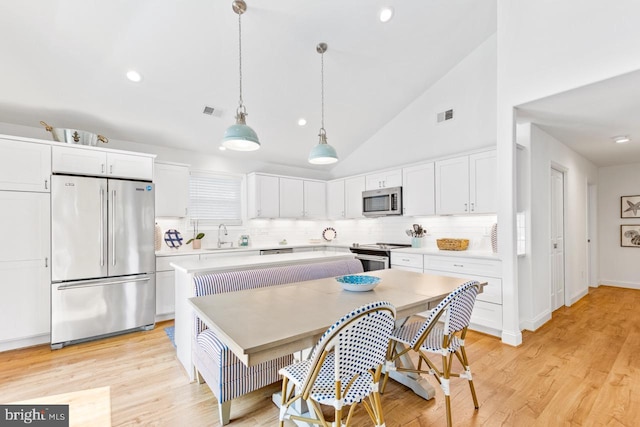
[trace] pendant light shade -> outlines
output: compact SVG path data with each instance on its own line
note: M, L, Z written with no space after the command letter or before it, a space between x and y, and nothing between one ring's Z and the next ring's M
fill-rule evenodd
M260 149L260 143L256 132L246 124L246 109L243 103L242 92L242 52L241 21L241 15L246 11L247 6L244 0L234 0L232 4L233 11L238 15L239 41L239 90L240 94L239 101L239 105L236 111L236 123L226 129L222 142L222 146L228 149L238 151L254 151Z
M319 142L311 151L308 159L309 163L322 165L336 163L338 160L337 151L330 145L327 142L326 132L324 128L324 65L323 56L328 47L326 43L321 43L316 46L316 51L321 54L321 101L322 99L321 109L322 113L321 126L319 134Z

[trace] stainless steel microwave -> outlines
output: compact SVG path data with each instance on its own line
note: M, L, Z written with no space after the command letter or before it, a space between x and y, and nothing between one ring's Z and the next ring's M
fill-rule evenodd
M362 201L363 215L367 217L375 217L393 215L402 215L402 187L390 187L392 188L387 188L365 191L362 192Z

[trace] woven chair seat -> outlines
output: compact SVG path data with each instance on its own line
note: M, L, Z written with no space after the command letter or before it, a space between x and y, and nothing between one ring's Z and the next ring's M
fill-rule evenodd
M441 326L435 326L420 347L423 351L441 354L444 332ZM409 346L411 342L423 325L423 322L413 322L395 330L392 335L393 339L407 346ZM447 349L451 354L461 348L462 343L458 336L453 336Z

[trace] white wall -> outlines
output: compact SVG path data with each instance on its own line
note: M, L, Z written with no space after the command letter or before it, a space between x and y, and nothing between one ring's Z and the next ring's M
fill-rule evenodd
M515 154L514 107L520 104L636 70L640 68L640 56L635 54L640 48L640 26L636 24L640 12L640 3L636 0L620 0L613 2L601 0L552 0L524 1L498 0L497 56L498 60L497 111L498 178L501 183L498 217L500 226L499 245L503 258L503 326L503 341L518 345L522 339L519 327L515 222Z
M589 284L588 277L588 198L589 184L595 184L599 178L596 166L535 125L526 124L518 126L518 141L528 140L530 157L530 216L529 251L524 258L530 261L531 267L529 271L530 277L525 277L524 271L518 276L525 280L520 288L520 326L525 329L534 330L551 318L550 225L550 171L552 167L564 172L565 180L565 305L569 306L587 293Z
M619 286L640 289L640 274L638 270L638 261L640 254L640 248L620 247L620 224L640 224L640 219L626 218L621 218L621 196L638 195L640 191L638 174L640 163L625 165L599 168L598 215L599 264L600 284Z
M435 84L422 94L379 131L330 171L335 178L439 157L485 147L495 145L496 59L496 35L490 37ZM436 118L437 113L454 108L454 120L437 123ZM381 84L394 84L391 82L381 82ZM418 51L407 54L419 54Z

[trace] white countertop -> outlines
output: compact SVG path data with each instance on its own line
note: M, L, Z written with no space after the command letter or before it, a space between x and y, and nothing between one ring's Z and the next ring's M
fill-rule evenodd
M500 256L497 254L489 251L467 250L461 251L445 250L441 250L437 248L420 248L406 247L408 248L393 249L391 253L407 253L429 255L435 255L451 257L462 257L471 258L490 259L501 260Z
M230 256L214 259L194 261L175 261L169 264L178 271L189 274L193 273L197 273L221 271L229 271L241 269L249 269L257 267L270 267L303 263L323 262L344 259L349 259L354 258L355 254L343 252L312 251L306 252L268 255ZM241 250L235 248L234 252L240 252Z
M155 255L160 257L188 255L225 253L236 252L240 254L246 252L275 249L300 248L328 247L337 248L349 248L350 244L340 244L328 242L321 243L292 244L282 245L277 244L265 245L259 245L243 247L234 246L232 249L205 248L194 250L192 249L191 245L183 245L177 249L170 248L163 244L163 246L161 250L155 252Z

